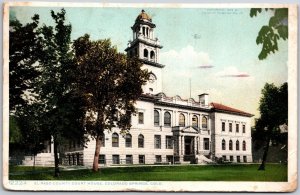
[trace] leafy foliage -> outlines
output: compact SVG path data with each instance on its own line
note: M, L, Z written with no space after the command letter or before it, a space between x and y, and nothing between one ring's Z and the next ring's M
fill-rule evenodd
M260 141L257 143L261 143L265 142L266 144L263 159L262 165L264 170L264 163L265 163L270 141L277 142L282 142L286 144L286 135L280 133L279 125L288 124L288 85L286 82L279 87L277 87L273 84L266 83L262 91L262 96L260 100L260 104L259 109L261 117L257 121L255 127L256 131L253 136L254 139Z
M38 36L39 34L38 30L39 18L38 14L32 17L32 22L25 25L21 24L18 20L10 20L9 37L9 101L9 106L10 110L14 110L18 107L24 106L27 102L24 98L26 92L32 92L34 85L34 79L38 77L39 73L33 65L38 61L38 54L40 53L41 47Z
M98 158L100 147L99 141L103 134L104 130L110 130L114 127L119 127L125 132L131 128L131 116L135 111L134 103L139 98L142 93L142 86L147 80L149 76L147 70L141 70L142 63L136 58L129 58L124 54L118 53L116 47L113 47L109 39L95 41L91 41L89 35L86 34L74 41L73 47L75 52L76 78L77 91L85 101L87 114L86 121L86 129L89 135L96 139L96 150L95 157ZM98 160L94 159L94 170L98 170Z
M270 19L268 25L264 25L260 30L257 37L256 41L257 45L262 44L262 49L258 57L261 60L266 59L269 54L274 53L279 50L278 49L278 42L280 39L287 40L288 38L288 9L286 8L278 8L274 9L269 9L274 14ZM251 17L256 16L263 11L262 10L261 8L252 8L250 11L250 15ZM267 11L268 9L264 9Z
M38 145L45 140L49 140L53 138L55 162L55 175L58 176L59 171L58 166L59 160L58 153L63 142L67 139L74 139L78 142L84 143L84 132L83 121L85 113L81 99L76 95L73 86L73 59L74 57L71 45L71 32L72 28L70 24L65 24L65 16L66 12L63 8L58 14L51 10L51 15L55 23L55 26L38 25L38 16L34 15L33 22L24 26L16 20L11 23L11 34L10 40L12 40L10 47L15 51L10 53L10 59L13 63L10 72L10 79L16 83L13 87L18 89L17 85L24 86L20 91L23 93L30 93L32 98L24 97L19 91L13 90L9 91L12 99L11 105L18 105L15 100L21 99L25 103L21 106L17 107L14 114L18 119L19 127L23 133L23 138L24 144L40 149L34 149L34 154L41 150ZM26 72L32 73L30 76L19 80L15 77Z

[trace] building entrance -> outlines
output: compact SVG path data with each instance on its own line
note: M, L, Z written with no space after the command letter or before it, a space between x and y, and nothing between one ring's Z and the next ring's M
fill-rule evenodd
M193 137L189 136L185 136L184 140L185 146L185 155L194 155L194 144Z

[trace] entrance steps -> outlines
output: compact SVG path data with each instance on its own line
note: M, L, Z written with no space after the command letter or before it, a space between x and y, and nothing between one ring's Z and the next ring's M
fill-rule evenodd
M208 158L203 155L196 155L195 159L196 157L196 163L199 164L209 164L214 163L214 161Z

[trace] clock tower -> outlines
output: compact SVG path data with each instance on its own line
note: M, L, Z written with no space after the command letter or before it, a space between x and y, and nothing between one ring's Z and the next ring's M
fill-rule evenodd
M142 69L147 69L150 73L150 78L146 85L143 86L143 92L146 94L156 94L162 91L162 71L163 65L159 63L159 52L162 47L159 42L158 38L154 37L154 29L156 26L152 21L152 19L143 9L137 17L134 24L131 28L133 32L133 40L128 42L128 46L125 50L129 56L137 56L143 63Z

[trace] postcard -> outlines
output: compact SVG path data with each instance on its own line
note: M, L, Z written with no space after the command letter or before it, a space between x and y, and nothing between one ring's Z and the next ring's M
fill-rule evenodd
M161 192L291 192L297 189L297 29L297 5L287 4L145 4L5 2L4 6L3 33L3 185L5 189L19 191L138 191Z

